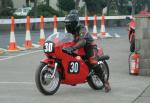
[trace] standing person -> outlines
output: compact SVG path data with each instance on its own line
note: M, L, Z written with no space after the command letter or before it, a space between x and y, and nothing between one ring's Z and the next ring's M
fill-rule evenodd
M130 51L133 52L135 51L135 18L134 17L132 18L128 18L130 17L126 18L127 19L131 22L129 22L128 34L130 45Z

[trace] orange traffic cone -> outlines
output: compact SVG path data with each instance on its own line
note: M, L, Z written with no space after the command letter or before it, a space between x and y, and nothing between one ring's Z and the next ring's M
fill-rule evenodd
M30 17L28 15L26 19L27 20L26 25L26 35L25 39L24 46L26 49L29 49L33 47L32 44L30 32Z
M64 33L67 33L66 26L64 31L66 32Z
M93 33L93 38L96 39L97 39L97 28L96 23L97 25L97 16L95 14L94 18L94 22L93 31L92 35Z
M106 35L105 28L104 19L104 15L102 15L101 26L101 32L100 32L102 36L105 36Z
M85 27L88 32L88 16L85 16Z
M57 33L57 18L58 17L54 16L54 33Z
M39 17L41 18L40 27L40 34L39 45L42 46L44 45L45 41L44 26L44 17L43 16Z
M101 22L100 35L99 35L101 38L112 37L110 34L106 33L105 28L105 24L104 19L105 21L104 15L102 15Z
M12 15L11 20L11 25L10 38L10 42L8 47L8 51L13 52L14 51L18 51L15 38L14 30L15 20L14 22L14 17Z

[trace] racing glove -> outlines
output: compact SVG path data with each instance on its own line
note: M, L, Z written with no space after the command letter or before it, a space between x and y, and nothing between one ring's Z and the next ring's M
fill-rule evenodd
M82 47L86 44L86 40L83 39L83 40L78 41L74 46L63 48L63 51L69 53L67 54L72 54L74 50L75 51L77 49L81 48Z

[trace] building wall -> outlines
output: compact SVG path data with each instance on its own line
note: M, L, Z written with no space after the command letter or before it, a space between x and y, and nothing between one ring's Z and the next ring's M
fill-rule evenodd
M134 17L136 17L136 21L135 36L135 48L136 46L135 50L138 50L136 51L140 54L140 58L139 65L140 75L149 76L150 76L150 51L149 53L150 49L150 16L148 15L138 15Z

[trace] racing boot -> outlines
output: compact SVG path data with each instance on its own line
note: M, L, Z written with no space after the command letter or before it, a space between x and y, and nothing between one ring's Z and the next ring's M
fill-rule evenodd
M105 92L108 93L111 89L111 88L108 81L106 80L104 84Z

